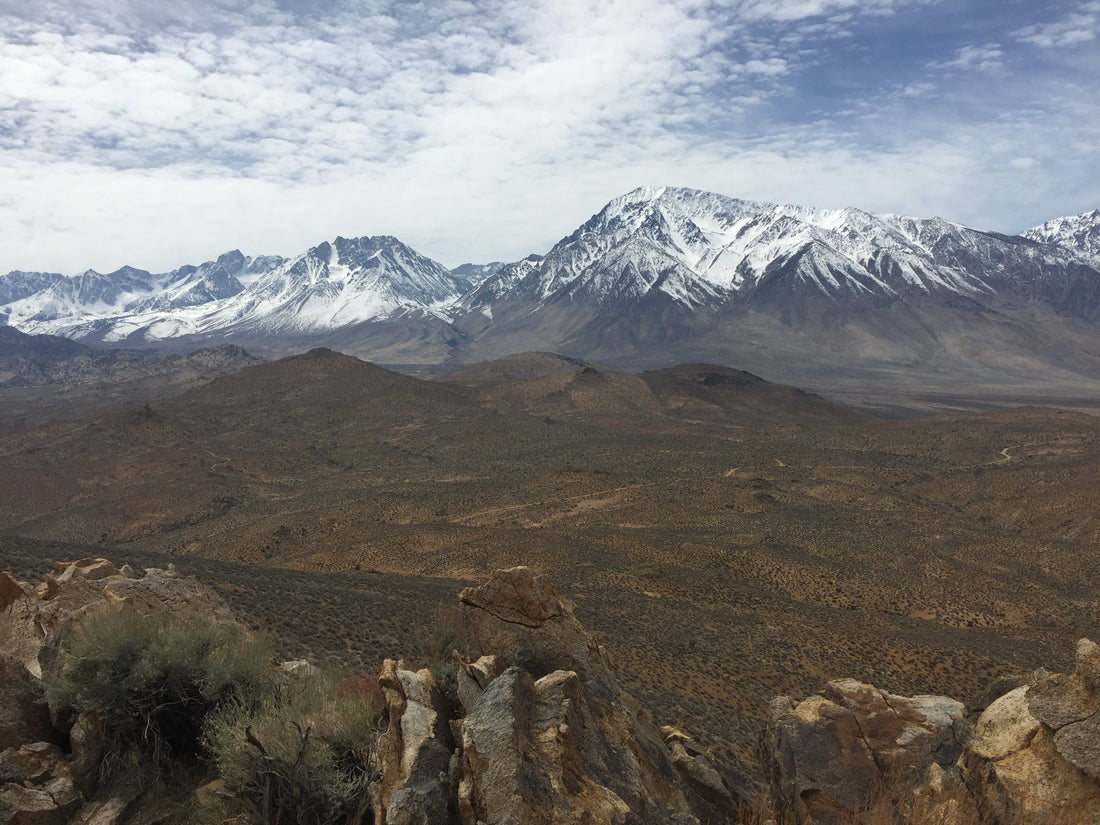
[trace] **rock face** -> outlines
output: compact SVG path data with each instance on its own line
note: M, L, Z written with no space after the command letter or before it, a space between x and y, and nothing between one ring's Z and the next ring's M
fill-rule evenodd
M428 670L412 673L388 661L380 677L387 696L389 725L379 744L376 763L382 775L375 786L375 821L379 823L460 823L464 825L553 825L569 823L720 823L737 821L741 800L730 777L718 772L702 750L684 734L666 741L641 715L634 701L617 689L606 658L575 617L572 605L559 597L546 577L533 575L526 567L496 572L487 584L461 592L463 620L479 659L457 663L455 696L445 697Z
M1100 825L1100 647L1088 640L1079 641L1075 673L1049 675L1044 670L1002 685L1008 692L988 697L993 701L968 713L963 704L944 697L897 697L849 679L830 683L822 693L797 704L782 696L773 703L770 722L761 743L776 811L807 823L836 823L881 805L919 821L954 823L988 822L997 825L1025 825L1055 822Z

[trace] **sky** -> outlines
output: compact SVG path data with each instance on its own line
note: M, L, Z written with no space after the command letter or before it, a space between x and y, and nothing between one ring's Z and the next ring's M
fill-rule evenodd
M447 266L542 254L613 198L641 185L687 186L752 200L948 218L977 228L1014 233L1052 218L1100 208L1100 1L1088 0L388 0L0 0L0 271L109 272L125 264L157 272L212 259L226 250L291 256L334 237L390 234Z

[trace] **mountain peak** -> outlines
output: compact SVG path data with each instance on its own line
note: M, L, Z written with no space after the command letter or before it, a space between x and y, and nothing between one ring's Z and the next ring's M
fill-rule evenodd
M1076 215L1055 218L1041 225L1025 231L1022 236L1038 242L1055 244L1079 250L1092 255L1100 255L1100 208Z

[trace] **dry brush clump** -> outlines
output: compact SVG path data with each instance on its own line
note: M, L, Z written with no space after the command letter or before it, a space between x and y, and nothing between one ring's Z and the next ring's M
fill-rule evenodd
M307 666L277 669L269 641L251 634L243 625L189 613L144 613L125 605L85 618L65 642L61 665L45 686L50 705L61 713L95 720L106 744L100 779L123 777L146 784L175 775L180 767L209 770L225 793L209 795L193 814L195 822L234 819L266 825L359 823L369 812L370 757L384 700L376 679L348 676Z
M240 702L223 708L209 720L203 742L227 788L262 825L350 823L361 823L370 809L369 785L376 778L370 767L370 755L378 734L378 688L361 679L342 678L332 672L293 677L270 698L257 706Z
M228 702L255 703L271 691L273 676L269 647L241 626L196 615L145 614L126 606L89 618L66 640L62 667L46 684L46 691L51 707L67 709L75 715L89 714L100 720L107 745L101 773L108 776L127 765L149 768L158 774L174 761L196 756L205 719L214 711Z

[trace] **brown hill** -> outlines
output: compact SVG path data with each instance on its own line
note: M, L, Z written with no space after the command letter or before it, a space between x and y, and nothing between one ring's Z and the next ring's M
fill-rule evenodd
M768 698L777 693L807 695L825 678L851 676L897 693L966 692L1013 668L1069 667L1068 640L1100 633L1100 525L1095 516L1100 485L1100 419L1042 409L905 421L862 419L810 396L732 371L694 365L624 377L586 364L546 370L546 360L485 368L512 370L515 380L419 381L327 350L252 368L150 407L0 436L0 533L96 545L120 562L130 553L155 553L187 566L235 564L230 591L259 625L277 620L280 635L318 636L333 657L403 653L396 634L354 630L377 593L370 576L481 578L493 569L521 564L550 571L612 653L628 689L668 721L679 721L742 754L752 747ZM422 598L408 616L424 613Z

